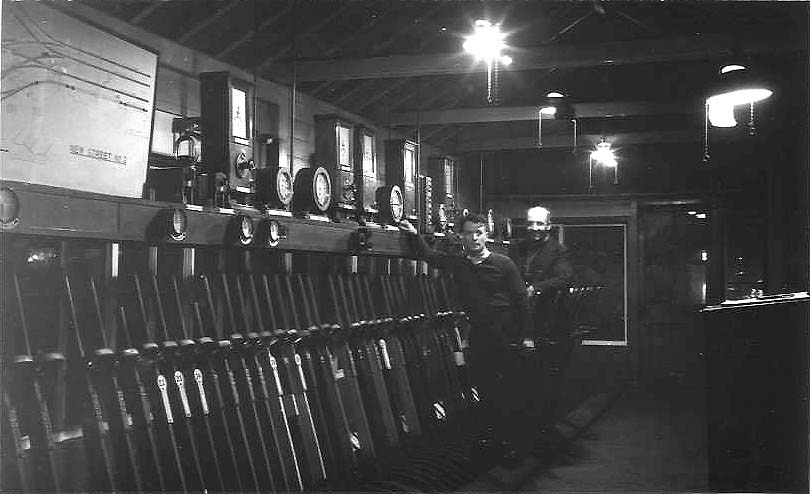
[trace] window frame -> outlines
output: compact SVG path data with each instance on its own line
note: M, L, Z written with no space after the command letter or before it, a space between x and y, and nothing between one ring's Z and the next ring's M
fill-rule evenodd
M551 228L558 228L559 241L565 244L565 235L566 227L570 228L585 227L621 227L623 239L623 325L624 340L611 340L583 339L580 344L582 346L597 346L626 347L630 347L629 336L629 303L628 270L628 223L612 221L603 223L594 221L580 223L575 221L571 222L564 220L552 223Z

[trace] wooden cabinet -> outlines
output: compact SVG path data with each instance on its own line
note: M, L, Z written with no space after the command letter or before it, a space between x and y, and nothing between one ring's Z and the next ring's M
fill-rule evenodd
M704 309L707 344L707 401L710 489L714 491L806 491L808 483L808 367L810 297L796 294L780 300L761 300L739 301Z
M433 210L438 212L440 205L444 205L444 209L446 213L448 222L453 224L455 217L455 211L457 208L457 192L458 188L457 181L456 159L449 156L430 158L428 162L429 175L433 178L432 190L433 198Z
M417 219L416 189L417 167L417 146L415 142L408 140L386 140L385 145L385 176L387 185L398 185L403 193L405 217L413 221Z
M419 228L422 233L434 233L433 190L433 180L431 176L427 175L420 175L418 193L419 201Z
M375 204L375 192L378 184L377 175L377 153L376 138L374 130L365 126L360 125L355 128L355 190L358 211L367 217L374 217L378 212L378 208Z
M321 115L315 117L315 166L321 166L329 172L332 185L332 207L336 215L340 217L352 217L356 215L358 197L355 176L356 157L355 152L355 129L353 124L337 116L331 115Z
M223 173L227 175L228 187L228 196L233 204L252 205L253 201L255 172L253 144L254 121L253 108L253 85L234 78L227 72L207 72L200 74L201 121L202 137L202 169L210 174ZM215 195L213 190L208 190L206 195L211 197ZM209 188L216 188L212 178Z

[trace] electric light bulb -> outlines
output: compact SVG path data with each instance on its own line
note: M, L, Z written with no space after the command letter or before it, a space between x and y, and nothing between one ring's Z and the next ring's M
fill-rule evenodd
M737 123L734 117L734 106L726 102L716 100L708 105L709 116L709 120L712 126L727 128L736 126Z

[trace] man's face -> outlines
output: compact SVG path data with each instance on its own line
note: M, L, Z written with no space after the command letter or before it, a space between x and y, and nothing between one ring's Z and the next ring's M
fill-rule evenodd
M550 217L549 211L541 208L532 208L527 213L527 228L529 238L533 240L540 240L545 239L551 230Z
M469 221L465 221L460 234L465 248L470 256L480 255L486 247L487 234L486 225Z

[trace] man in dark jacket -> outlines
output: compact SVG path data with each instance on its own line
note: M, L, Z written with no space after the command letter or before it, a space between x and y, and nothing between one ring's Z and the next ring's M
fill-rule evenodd
M510 256L519 268L531 295L550 294L558 290L568 288L572 278L573 272L566 247L551 237L550 210L544 207L539 206L528 209L527 214L527 238L515 244L510 251Z
M533 411L532 419L541 431L547 433L551 430L555 420L555 409L561 397L561 378L573 345L569 330L570 319L563 304L559 303L572 283L573 271L566 247L551 236L551 211L538 205L527 210L527 237L511 247L510 255L520 270L531 298L531 311L535 337L556 343L552 345L542 345L539 357L529 371L537 376L535 392L527 394L526 408Z
M409 222L403 221L400 225L401 230L410 234L417 252L431 264L448 269L455 277L465 309L470 316L470 371L498 438L504 441L506 463L513 461L518 452L515 448L526 447L526 434L518 397L524 390L520 388L522 384L511 348L533 345L528 317L528 303L524 285L520 273L508 256L489 251L486 244L488 236L486 218L477 214L463 216L458 225L464 251L463 255L451 255L430 248Z

